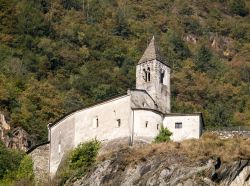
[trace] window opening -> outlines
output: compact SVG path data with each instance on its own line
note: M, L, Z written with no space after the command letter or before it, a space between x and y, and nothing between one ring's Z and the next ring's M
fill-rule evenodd
M182 122L176 122L175 125L176 130L177 129L182 128Z
M94 128L98 128L99 126L99 122L98 117L94 117L93 120L93 126Z
M150 68L148 66L147 73L147 80L149 83L150 79Z
M159 130L159 124L157 124L157 130Z
M145 126L147 129L148 125L148 121L145 122Z
M121 119L117 119L117 126L120 127L121 125Z
M59 141L58 148L58 152L60 155L61 151L61 143Z
M146 83L147 81L147 72L144 68L143 71L143 78L145 81Z
M165 72L163 70L160 74L160 83L164 84L163 83L164 77L165 76Z
M59 155L61 152L61 131L59 131L59 137L58 150Z

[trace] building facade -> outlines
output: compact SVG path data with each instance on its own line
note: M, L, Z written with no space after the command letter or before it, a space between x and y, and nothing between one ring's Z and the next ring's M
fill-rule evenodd
M82 109L76 111L65 116L52 124L48 125L50 146L49 169L51 176L55 174L62 159L68 151L74 148L79 144L95 138L101 141L107 141L119 138L128 138L128 143L132 144L136 140L142 140L148 142L152 141L159 132L161 125L168 128L173 133L171 139L175 141L179 141L192 138L200 138L202 131L203 124L202 113L186 114L177 114L171 113L170 102L170 76L171 70L164 59L161 55L153 37L139 62L136 67L136 90L127 90L127 93Z

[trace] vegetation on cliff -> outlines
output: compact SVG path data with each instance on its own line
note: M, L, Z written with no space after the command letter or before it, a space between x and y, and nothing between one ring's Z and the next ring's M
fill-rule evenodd
M207 133L200 139L187 140L180 142L171 142L146 144L142 145L140 141L135 142L134 146L130 146L126 143L118 140L110 141L107 145L111 147L105 151L102 147L94 165L90 166L87 172L78 171L77 175L71 174L65 185L90 185L94 183L98 185L178 185L178 183L185 185L189 182L192 185L221 185L229 185L233 183L236 185L249 185L248 173L250 164L250 139L238 136L226 139L220 139L218 136L211 133ZM65 167L61 167L61 170L65 170ZM113 145L115 145L111 151Z
M0 94L0 110L4 112L12 126L21 126L28 132L36 136L38 142L47 141L47 124L51 122L70 111L116 94L122 93L135 86L135 67L153 34L155 36L169 64L172 68L172 112L189 112L200 111L204 113L207 127L212 127L238 125L250 125L250 94L249 90L250 66L250 31L249 14L250 2L243 0L166 0L130 0L126 1L116 0L14 0L0 0Z
M26 155L22 152L14 150L7 149L1 142L0 145L0 185L6 186L19 185L32 185L34 184L33 180L34 176L33 171L33 164L31 158L27 155Z
M78 145L75 149L68 153L67 157L65 157L65 158L61 164L57 173L57 174L51 184L56 185L63 185L69 179L73 177L77 178L78 176L82 176L84 175L94 166L98 152L101 146L101 143L95 139Z

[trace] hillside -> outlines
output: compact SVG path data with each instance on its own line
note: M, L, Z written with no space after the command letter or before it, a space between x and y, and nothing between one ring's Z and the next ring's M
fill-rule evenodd
M240 137L221 140L216 135L206 134L199 140L187 140L180 143L171 142L156 144L138 144L132 147L127 145L124 141L120 140L112 141L102 147L96 159L95 163L91 164L87 154L92 154L91 148L82 147L75 150L70 155L70 160L63 164L59 172L57 177L53 179L51 185L65 185L69 186L88 185L139 185L181 185L185 186L194 185L206 185L213 186L217 185L236 186L246 186L250 184L249 175L250 168L249 155L249 139ZM88 145L91 146L90 142Z
M204 113L206 127L219 127L239 125L250 126L250 16L249 12L250 2L242 0L162 0L155 1L147 0L130 0L126 1L116 0L51 0L0 0L0 111L4 113L12 127L21 126L30 134L34 135L39 143L47 140L47 124L53 121L66 113L78 108L123 92L135 86L135 67L153 34L155 36L168 63L172 68L172 112L191 112L200 111Z

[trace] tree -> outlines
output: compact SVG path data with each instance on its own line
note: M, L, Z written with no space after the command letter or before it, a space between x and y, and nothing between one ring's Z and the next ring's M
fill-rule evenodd
M85 2L82 0L61 0L61 2L64 8L67 9L71 9L80 10L84 7L83 3Z
M115 26L113 30L113 33L118 36L127 37L129 36L131 32L130 31L128 23L124 14L122 10L120 9L118 9L115 17Z
M213 56L210 50L204 45L202 45L198 50L197 55L195 57L195 61L194 61L196 65L196 69L202 72L206 72L212 68L213 66L211 61Z
M230 0L229 3L229 7L231 12L234 14L242 16L245 16L249 14L249 10L247 6L246 5L245 0Z
M174 52L175 53L176 53L181 60L185 59L191 56L191 53L188 47L178 34L174 33L173 31L169 31L168 34L168 39L170 43L171 48Z
M10 150L6 148L2 142L0 140L0 180L9 172L16 170L19 166L23 157L24 154L20 152L14 150Z

